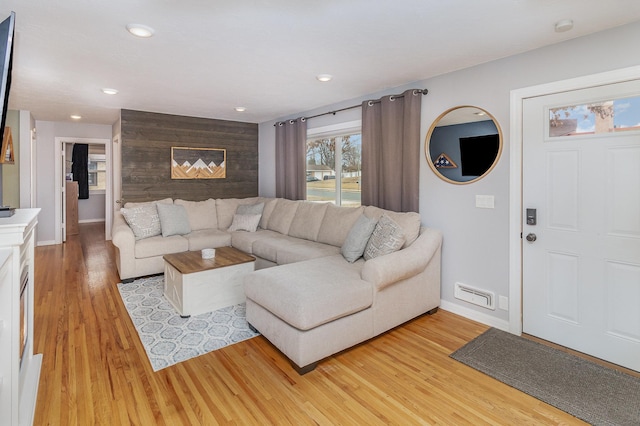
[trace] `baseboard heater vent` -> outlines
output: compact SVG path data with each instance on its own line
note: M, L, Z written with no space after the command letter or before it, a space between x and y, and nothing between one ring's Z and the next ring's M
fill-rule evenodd
M485 290L480 289L457 282L455 284L454 297L461 300L483 307L488 309L495 310L495 293Z

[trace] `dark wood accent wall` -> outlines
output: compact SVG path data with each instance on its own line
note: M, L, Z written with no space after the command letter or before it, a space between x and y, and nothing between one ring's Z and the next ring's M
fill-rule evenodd
M258 196L258 124L154 113L129 110L121 110L122 171L122 197L125 202L155 200L169 197L197 201L212 198L238 198ZM226 148L226 179L171 179L171 147L214 148Z

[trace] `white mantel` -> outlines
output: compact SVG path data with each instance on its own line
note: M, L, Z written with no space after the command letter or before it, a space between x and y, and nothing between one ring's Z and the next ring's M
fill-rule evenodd
M40 209L18 209L12 217L0 218L0 413L0 425L32 425L34 415L42 358L42 354L34 355L33 350L34 329L33 325L34 295L34 234ZM28 332L22 360L20 360L20 286L22 272L27 270L29 277L29 284L26 296L26 321Z

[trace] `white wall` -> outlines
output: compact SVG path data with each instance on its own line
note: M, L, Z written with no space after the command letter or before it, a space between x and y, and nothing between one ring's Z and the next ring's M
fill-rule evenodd
M89 199L78 199L78 215L79 223L105 221L105 202L105 194L90 193Z
M37 171L36 177L37 185L37 202L36 206L42 209L38 218L37 244L42 245L55 243L55 156L55 137L111 139L112 131L112 126L74 123L55 122L35 120L37 139L36 145Z
M32 130L35 129L35 120L29 111L20 110L20 151L21 155L20 160L20 208L28 208L32 207L32 202L35 198L35 179L32 179L32 171L34 162L34 158L35 153L32 153Z
M442 266L442 307L506 330L508 326L508 312L498 309L492 311L462 302L453 297L453 288L456 281L493 291L498 295L509 296L509 202L520 203L520 200L509 200L509 178L510 90L632 66L640 64L640 52L637 48L637 42L640 38L640 22L514 56L367 96L366 99L376 99L385 94L400 93L407 88L428 88L429 94L423 98L421 145L433 120L446 109L458 105L475 105L485 109L495 116L502 130L504 147L500 161L490 175L475 183L467 185L453 185L440 180L427 165L423 152L420 174L420 214L424 225L440 229L444 234ZM275 196L275 132L271 121L259 125L259 194L266 196ZM354 111L309 120L309 127L336 123L353 120ZM311 111L297 113L283 119L329 111L359 103L363 98L344 102ZM495 209L475 209L475 195L494 195Z
M11 128L14 156L15 163L11 164L7 163L1 165L1 169L2 177L1 181L2 185L2 200L0 200L0 204L16 208L20 207L20 144L21 138L20 111L14 110L7 111L6 126ZM0 153L2 156L5 153Z

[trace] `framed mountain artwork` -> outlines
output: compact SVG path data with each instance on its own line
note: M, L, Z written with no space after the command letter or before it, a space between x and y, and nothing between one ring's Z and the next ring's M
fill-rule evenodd
M226 178L226 149L210 148L201 148L171 147L171 179L222 179Z

